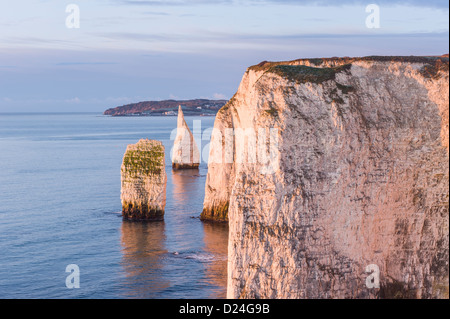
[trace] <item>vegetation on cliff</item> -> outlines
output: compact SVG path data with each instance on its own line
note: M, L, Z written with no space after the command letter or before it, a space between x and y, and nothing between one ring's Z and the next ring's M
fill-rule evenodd
M276 74L282 77L287 78L291 81L295 82L299 84L306 83L316 83L316 84L335 79L337 73L347 70L352 66L350 64L346 64L338 67L330 68L322 68L310 67L302 65L277 65L270 68L267 72Z
M123 163L121 169L121 188L122 214L124 219L137 220L162 220L164 216L165 205L166 201L166 183L167 179L165 171L165 149L161 142L148 140L140 140L137 144L129 145L123 159Z

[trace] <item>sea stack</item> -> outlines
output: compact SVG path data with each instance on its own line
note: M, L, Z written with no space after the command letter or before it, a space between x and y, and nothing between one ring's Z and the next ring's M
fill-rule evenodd
M167 178L165 170L165 149L161 141L147 140L141 140L136 144L128 146L124 156L121 171L121 190L122 212L123 218L127 220L163 220L166 201L166 190Z
M178 112L177 133L174 144L172 160L172 165L173 169L177 170L184 169L198 169L200 161L200 154L192 133L189 128L184 118L184 115L180 104Z

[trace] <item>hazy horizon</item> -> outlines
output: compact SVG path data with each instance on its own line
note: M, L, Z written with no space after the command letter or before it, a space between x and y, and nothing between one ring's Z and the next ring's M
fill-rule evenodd
M360 1L325 1L225 0L212 3L200 0L152 1L100 0L94 2L85 0L61 3L55 0L24 1L0 4L0 113L37 112L102 112L106 109L140 101L173 99L182 100L199 98L216 99L228 99L234 94L247 67L265 60L273 61L340 56L401 55L441 55L449 52L448 1L431 1L424 3L412 0L374 2L380 7L380 28L368 28L365 22L370 13L366 12L367 3ZM80 28L67 28L66 21L71 13L65 10L71 2L80 8Z

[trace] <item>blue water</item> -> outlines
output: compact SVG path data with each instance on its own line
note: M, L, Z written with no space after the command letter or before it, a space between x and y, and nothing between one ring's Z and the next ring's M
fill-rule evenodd
M0 298L225 298L226 292L227 225L203 224L197 217L201 214L207 168L204 161L198 171L172 172L169 153L172 146L171 132L176 126L176 117L107 117L97 114L0 114ZM136 143L141 138L162 140L166 147L166 169L168 176L165 221L156 223L124 222L120 215L120 166L127 145ZM70 264L77 264L80 270L80 289L66 288L66 267ZM202 129L212 128L214 119L209 117L187 117L187 122L192 127L193 120L201 120Z

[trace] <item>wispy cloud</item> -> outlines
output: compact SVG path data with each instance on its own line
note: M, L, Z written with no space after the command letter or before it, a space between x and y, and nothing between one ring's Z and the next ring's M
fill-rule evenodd
M268 3L305 5L326 6L332 6L355 5L360 5L367 6L370 2L363 0L300 0L251 0L248 2L257 3ZM378 5L393 6L401 5L410 6L424 7L443 8L448 8L450 3L446 0L431 0L427 1L417 0L375 0L372 2Z
M162 1L142 0L119 0L117 1L125 5L144 6L184 6L189 5L220 4L231 4L235 1L229 0L217 0L213 1L209 0L166 0Z
M72 42L65 40L59 39L55 39L40 37L23 37L19 36L11 37L13 36L5 38L7 39L4 40L9 43L20 44L44 44L42 43L49 44L71 44Z
M77 97L73 98L64 100L65 103L73 104L77 104L81 103L81 99Z
M60 63L56 63L57 66L71 66L88 65L114 65L119 63L113 62L62 62Z
M235 33L215 32L205 32L201 34L171 34L129 33L120 32L116 33L102 33L97 35L107 38L117 40L131 40L148 42L150 41L173 42L203 42L208 43L212 41L234 43L249 43L253 41L257 42L269 40L288 40L311 39L344 38L395 38L404 37L417 38L434 36L445 37L450 33L444 30L443 32L424 32L402 33L378 33L370 32L348 33L302 33L280 34Z
M146 15L159 16L167 16L172 15L167 12L163 12L149 11L143 11L139 13Z
M214 93L213 95L213 99L222 100L223 100L227 99L226 95L221 93Z
M362 5L366 6L369 2L362 0L282 0L243 0L239 1L231 0L217 0L213 1L207 0L167 0L162 1L148 0L115 0L125 5L144 6L177 6L198 5L202 5L206 4L211 5L223 4L238 5L250 5L273 4L284 4L304 6L312 5L317 6L333 6L356 5ZM376 0L375 3L379 5L394 6L399 5L423 7L438 8L449 8L449 2L446 0L431 0L427 1L417 0Z

